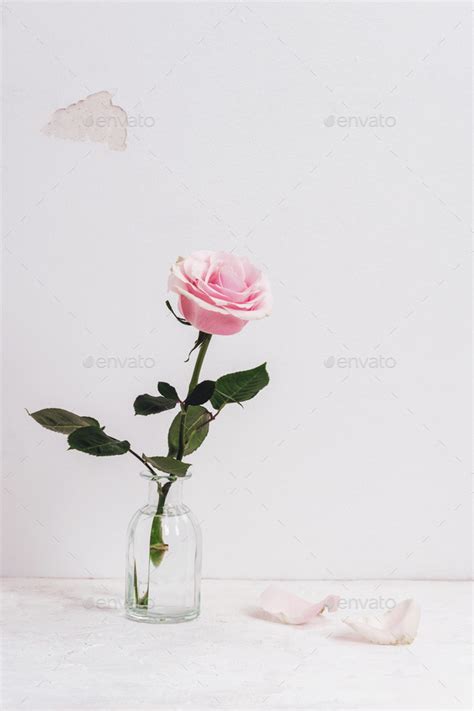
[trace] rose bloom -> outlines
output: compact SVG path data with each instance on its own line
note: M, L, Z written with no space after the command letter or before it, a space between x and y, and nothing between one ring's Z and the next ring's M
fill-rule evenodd
M169 282L169 290L179 294L179 308L183 316L196 328L208 334L231 335L241 331L250 320L260 319L270 314L272 305L271 291L267 277L245 257L241 257L225 252L198 251L185 258L180 257L172 267Z

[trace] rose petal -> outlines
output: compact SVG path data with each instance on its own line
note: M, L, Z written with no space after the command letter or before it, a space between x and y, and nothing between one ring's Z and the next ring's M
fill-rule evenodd
M213 310L209 310L201 307L193 300L180 296L178 301L180 310L184 317L198 329L205 333L217 335L233 335L239 332L243 329L247 322L229 315L218 314Z
M379 617L371 616L343 619L344 622L366 640L373 643L387 645L410 644L415 639L418 629L421 613L420 607L414 599L408 599L399 603L393 608Z
M339 596L330 595L320 602L316 603L311 603L292 593L286 591L276 585L272 585L264 590L259 599L259 603L263 610L285 624L304 624L319 616L326 608L329 612L333 612L338 608L339 602Z

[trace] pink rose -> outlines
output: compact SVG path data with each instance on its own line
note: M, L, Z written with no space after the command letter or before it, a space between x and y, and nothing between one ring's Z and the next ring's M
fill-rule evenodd
M224 335L231 335L241 331L248 321L262 318L270 314L272 303L270 287L266 276L246 258L223 252L198 251L185 258L179 258L172 268L169 280L169 290L179 294L179 308L184 317L199 330L209 334Z

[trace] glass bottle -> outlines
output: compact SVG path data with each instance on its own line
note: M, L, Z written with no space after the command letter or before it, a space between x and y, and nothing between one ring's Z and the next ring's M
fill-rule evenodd
M200 612L200 588L202 547L200 526L196 518L182 500L183 482L190 478L191 474L178 478L164 476L153 476L148 472L141 475L149 480L149 494L148 503L139 509L131 519L128 530L127 541L125 609L127 617L133 620L157 623L183 622L195 619Z

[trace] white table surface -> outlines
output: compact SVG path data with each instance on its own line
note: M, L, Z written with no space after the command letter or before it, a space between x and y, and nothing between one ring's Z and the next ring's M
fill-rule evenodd
M470 709L470 637L469 622L471 591L470 583L403 581L308 581L280 583L286 588L316 601L332 592L343 596L346 608L305 627L288 626L260 618L255 604L259 594L268 584L264 581L203 581L202 613L197 621L174 625L149 625L125 620L122 611L122 582L114 580L7 579L3 581L3 709L243 709ZM386 604L412 596L422 604L422 618L417 639L411 646L377 646L357 641L355 635L341 620L350 613L356 615L355 605L374 604L379 595Z

